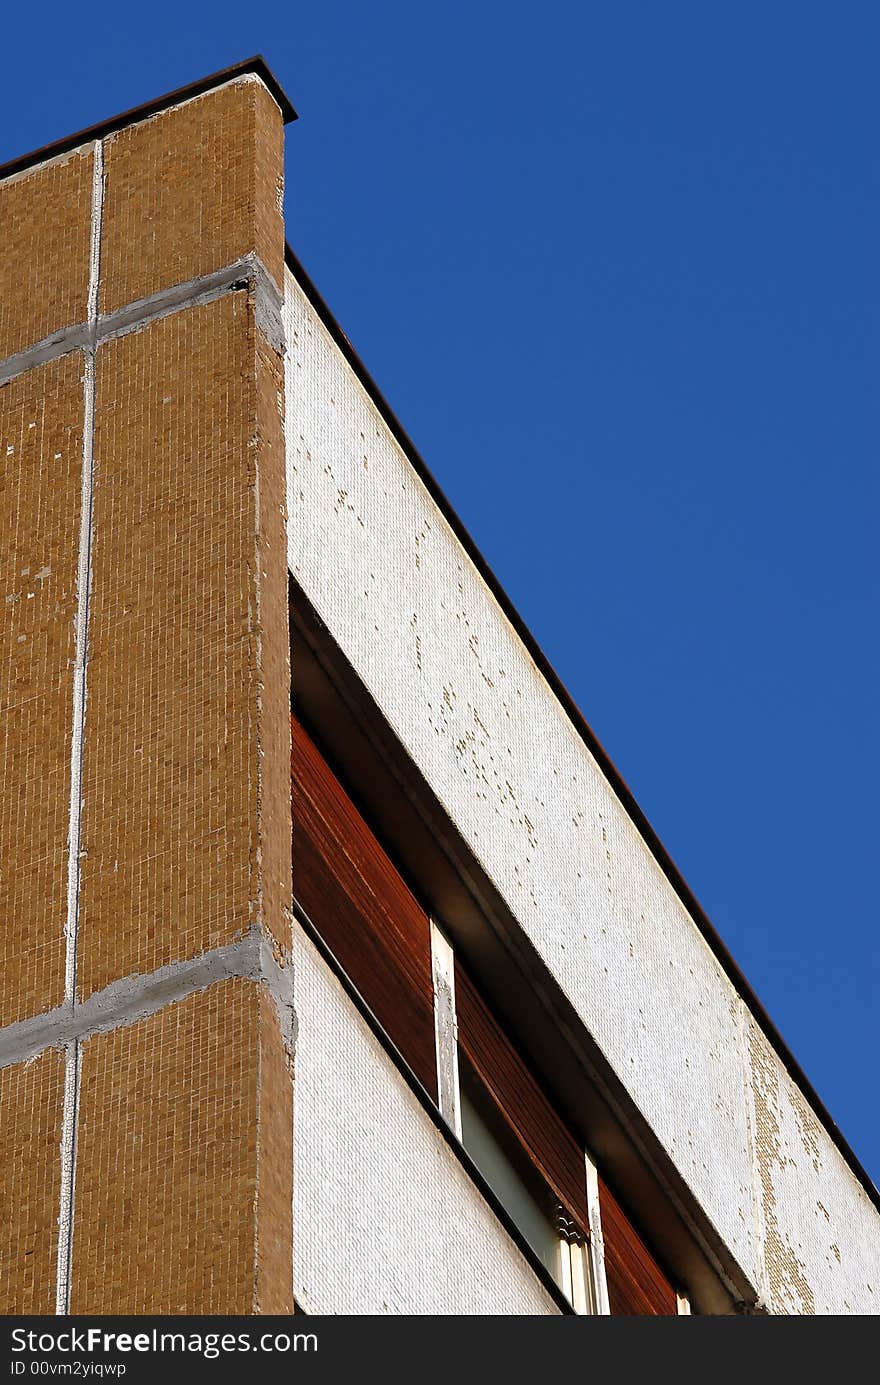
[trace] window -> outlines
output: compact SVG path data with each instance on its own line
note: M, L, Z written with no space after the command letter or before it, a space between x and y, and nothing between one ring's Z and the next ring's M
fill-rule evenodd
M551 1275L577 1313L647 1314L690 1313L687 1299L677 1292L587 1153L521 1055L444 934L421 905L302 723L292 714L293 879L296 900L350 982L417 1077L531 1251Z
M441 929L431 921L436 1033L441 1110L510 1218L578 1313L598 1312L605 1301L599 1262L590 1255L589 1161L582 1146L563 1121L463 967Z
M556 1213L557 1207L549 1190L530 1162L475 1072L466 1061L459 1066L462 1143L481 1173L533 1250L558 1283L562 1281L561 1245Z
M295 897L383 1027L433 1098L438 1099L429 918L301 722L291 715L292 755L293 876Z

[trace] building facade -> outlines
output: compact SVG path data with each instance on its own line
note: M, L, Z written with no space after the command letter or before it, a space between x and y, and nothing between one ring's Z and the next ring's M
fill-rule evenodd
M3 526L0 715L0 1182L0 1307L4 1312L478 1314L875 1313L880 1305L879 1198L612 766L523 626L284 238L283 131L295 112L259 58L0 169L0 522Z

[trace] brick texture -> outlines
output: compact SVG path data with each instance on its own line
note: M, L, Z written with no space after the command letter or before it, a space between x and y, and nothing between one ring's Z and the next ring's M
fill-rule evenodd
M104 342L96 349L88 639L76 952L77 996L83 1000L112 982L194 957L261 926L282 965L291 943L290 757L283 374L280 358L258 330L252 290L238 290ZM272 1002L255 982L229 980L132 1025L84 1041L76 1147L72 1309L76 1312L292 1312L292 1077ZM79 351L0 387L0 661L0 1026L56 1008L64 997L73 672L84 427L83 356ZM283 277L282 114L259 80L245 77L105 139L99 311L107 312L256 253L279 286ZM0 273L0 358L87 316L92 150L40 168L0 188L0 209L14 245ZM8 1184L3 1232L3 1286L15 1311L53 1310L61 1132L51 1126L52 1168L46 1162L49 1074L63 1087L60 1057L48 1053L28 1068L0 1077L3 1170Z
M284 128L280 112L273 99L260 83L254 85L253 138L255 176L254 201L254 248L279 289L283 293L285 266L285 239L283 209L284 181Z
M261 992L259 1045L258 1182L255 1283L256 1287L255 1310L266 1314L283 1314L292 1311L293 1099L292 1073L282 1040L274 1005L265 992Z
M72 1313L251 1313L259 1309L292 1312L289 1189L292 1125L281 1139L279 1115L289 1110L290 1079L276 1026L257 984L230 979L135 1024L88 1040L83 1048L71 1297ZM272 1281L260 1305L255 1287L264 1264ZM268 1221L274 1221L273 1243L264 1245ZM277 1266L281 1246L287 1246L285 1266Z
M72 674L82 458L82 360L78 354L36 369L0 388L0 740L0 1026L50 1009L63 999L65 944L67 841L69 824Z
M290 948L291 854L292 828L290 782L290 643L287 600L286 474L284 460L284 381L282 361L257 333L256 342L256 449L259 478L259 503L256 562L259 574L260 692L258 733L260 742L259 828L261 841L261 907L265 924L272 937L285 949Z
M0 1069L0 1207L0 1313L47 1314L55 1312L57 1234L60 1188L60 1147L64 1078L64 1059L58 1051L48 1050L32 1062Z
M282 946L290 936L281 898L289 892L289 792L285 784L272 808L275 837L286 831L284 858L273 866L274 917L265 913L266 854L261 850L262 764L278 757L283 776L288 762L287 665L275 646L287 637L284 577L267 590L257 553L259 513L284 486L279 477L258 497L262 455L257 415L254 324L244 292L169 317L99 349L89 689L84 774L83 842L78 981L83 997L118 978L190 957L238 937L262 917ZM284 704L266 757L261 660L263 626L268 649L276 650L267 702ZM270 557L285 553L279 532ZM280 498L272 522L282 530Z
M279 109L259 80L246 78L119 132L105 142L105 186L100 295L100 310L105 313L162 289L213 271L255 250L280 287L282 283L284 235L281 209L283 126Z
M87 314L93 157L91 146L0 183L0 223L3 251L0 261L0 359L20 351L61 329L85 321Z

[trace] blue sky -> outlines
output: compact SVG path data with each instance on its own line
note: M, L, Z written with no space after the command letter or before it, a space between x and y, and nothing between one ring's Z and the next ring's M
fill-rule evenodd
M301 113L287 140L287 235L869 1172L880 1177L876 811L877 563L877 407L880 204L876 158L880 6L864 4L600 0L389 2L111 5L99 0L84 13L68 5L20 7L5 16L0 160L44 143L261 50Z

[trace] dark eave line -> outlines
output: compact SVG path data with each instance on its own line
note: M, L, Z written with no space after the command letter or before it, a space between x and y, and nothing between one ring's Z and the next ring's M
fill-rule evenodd
M292 248L286 244L286 260L290 270L385 421L413 467L487 585L574 726L612 786L671 885L703 935L712 952L776 1052L789 1075L803 1093L847 1163L880 1211L880 1191L874 1184L807 1077L657 835L625 781L534 638L416 448L379 389Z
M201 95L212 89L246 75L253 74L260 78L280 107L285 125L297 119L297 114L282 87L260 54L245 60L106 120L15 158L0 166L0 179L5 178L149 118L173 106Z

